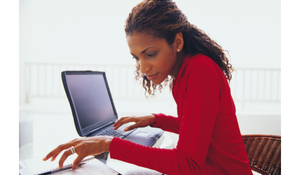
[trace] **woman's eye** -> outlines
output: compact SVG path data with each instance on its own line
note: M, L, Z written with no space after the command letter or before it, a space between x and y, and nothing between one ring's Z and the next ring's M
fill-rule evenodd
M150 57L154 57L152 56L156 55L157 52L151 52L153 53L148 53L147 56Z

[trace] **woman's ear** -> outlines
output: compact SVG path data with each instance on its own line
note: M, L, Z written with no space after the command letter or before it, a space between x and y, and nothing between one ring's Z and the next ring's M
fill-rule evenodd
M174 44L173 42L174 45L174 47L178 53L179 52L182 50L184 43L183 37L182 33L177 33L175 37Z

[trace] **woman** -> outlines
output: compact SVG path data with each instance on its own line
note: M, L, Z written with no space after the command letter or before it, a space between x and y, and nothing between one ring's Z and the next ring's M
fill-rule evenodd
M101 136L89 138L80 138L59 146L47 155L44 159L55 158L61 151L65 150L60 160L60 168L67 157L73 153L69 148L73 146L78 156L72 165L75 169L83 158L89 155L96 155L109 150L111 158L117 159L152 169L165 174L230 174L245 175L252 174L250 169L247 155L243 143L235 113L235 107L230 93L229 82L231 78L232 67L222 48L197 27L189 23L186 17L171 0L160 1L146 0L134 7L126 21L125 29L127 42L131 53L137 63L136 78L142 78L144 88L149 95L153 96L156 89L161 89L163 84L169 81L176 104L178 117L169 116L162 114L153 114L137 117L123 117L114 124L115 129L128 122L136 122L124 130L130 130L137 127L151 126L179 134L178 146L173 149L161 149L143 146L121 139L108 136Z

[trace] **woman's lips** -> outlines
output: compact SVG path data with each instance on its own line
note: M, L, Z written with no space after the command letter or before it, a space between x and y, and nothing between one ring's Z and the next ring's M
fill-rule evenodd
M150 80L154 79L158 74L158 73L155 74L147 76L147 79Z

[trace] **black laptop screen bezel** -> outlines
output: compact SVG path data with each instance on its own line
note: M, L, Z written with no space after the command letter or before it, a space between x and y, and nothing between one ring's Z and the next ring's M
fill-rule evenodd
M87 136L89 135L97 128L101 129L101 126L103 126L107 123L111 123L116 121L118 118L117 114L112 97L107 80L105 72L99 71L64 71L61 73L63 85L71 108L74 122L77 132L80 136ZM99 75L100 73L103 77L105 83L105 87L107 88L108 95L110 100L114 115L107 119L103 121L95 123L84 128L82 128L80 122L77 112L75 108L74 102L68 86L67 78L65 78L69 75Z

